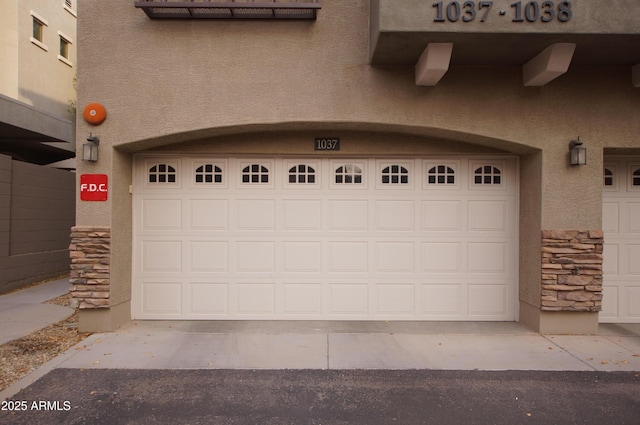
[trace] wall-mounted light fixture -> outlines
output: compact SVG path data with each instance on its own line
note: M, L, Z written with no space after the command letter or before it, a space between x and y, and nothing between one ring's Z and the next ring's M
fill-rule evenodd
M570 153L570 163L572 166L579 165L586 165L586 157L587 151L583 144L578 136L578 139L570 141L569 145Z
M96 162L98 159L98 146L100 141L98 137L94 136L90 132L90 136L86 139L88 143L83 144L83 155L82 159L85 161Z

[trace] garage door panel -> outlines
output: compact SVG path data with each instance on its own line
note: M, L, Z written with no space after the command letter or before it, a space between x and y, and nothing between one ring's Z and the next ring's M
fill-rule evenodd
M174 316L179 316L182 312L182 282L159 282L147 281L142 283L142 309L145 314L161 317L165 315Z
M615 234L619 233L619 204L616 202L603 202L603 229L606 234Z
M178 231L182 229L182 199L145 199L142 203L142 228L147 231Z
M221 231L228 230L229 226L228 219L229 204L228 200L222 199L193 199L189 201L190 218L189 225L190 230L205 231Z
M322 257L323 247L321 242L284 241L283 244L283 256L284 254L283 264L284 272L291 273L320 273L322 270Z
M323 291L321 282L306 282L302 283L283 283L283 310L286 315L297 315L321 317L323 304Z
M275 200L253 199L241 199L236 202L236 225L238 230L275 230Z
M462 232L461 218L462 214L462 202L449 200L431 200L422 202L422 230L427 231L435 231Z
M235 257L237 264L237 271L242 272L275 272L275 242L267 241L238 241L236 244L236 252Z
M465 285L462 285L454 283L446 284L431 283L422 285L422 300L423 314L429 317L434 317L443 320L446 318L454 318L464 314L463 307L465 298L464 293Z
M640 203L628 203L628 231L634 233L640 233Z
M236 309L236 313L240 315L263 316L267 315L272 317L276 312L275 302L276 294L276 288L274 283L243 283L235 284L236 292L235 303Z
M482 242L473 242L468 244L468 269L469 273L484 273L507 274L507 244L499 242L486 243Z
M430 242L422 244L423 260L423 271L427 273L463 273L467 269L460 269L463 262L462 255L463 247L461 242Z
M408 232L417 230L415 227L415 220L414 216L415 206L415 201L397 200L389 201L375 201L375 230L380 231Z
M220 282L216 283L212 282L190 282L188 293L189 301L188 306L190 315L215 316L226 316L229 312L229 284Z
M471 284L468 289L469 307L469 312L472 316L491 317L501 317L507 314L507 307L508 303L507 294L507 284Z
M640 286L637 285L637 281L635 283L627 288L627 295L625 298L627 305L628 316L636 320L640 318Z
M640 244L627 244L625 248L627 256L628 274L636 276L640 275Z
M469 201L468 206L468 230L472 231L491 232L507 232L507 201Z
M285 199L283 202L283 226L284 230L299 231L322 231L322 200L318 199L295 200Z
M328 242L330 263L328 273L367 273L368 269L368 242L364 241L345 242L333 241Z
M145 183L146 161L138 161L136 182L142 182L134 192L134 203L139 210L134 226L133 316L140 319L343 320L514 320L517 267L516 206L515 185L506 182L515 169L513 161L488 161L502 167L498 186L471 188L474 181L468 159L403 160L281 159L195 158L176 160L152 160L153 164L174 162L175 181L152 184ZM494 178L495 169L482 167L482 172Z
M603 273L607 276L617 276L619 273L619 245L607 244L604 248Z
M397 284L381 283L376 285L376 302L377 308L376 313L383 315L400 316L411 316L415 315L415 303L416 297L414 284Z
M143 258L142 262L143 268L143 272L182 272L182 242L173 240L146 240L142 245Z
M229 269L229 243L225 241L190 241L190 271L195 272L227 272Z
M375 243L375 271L381 273L415 273L415 244L411 242L380 241Z
M366 231L368 227L368 215L369 209L367 200L331 200L329 203L329 231Z
M367 283L331 283L329 287L330 300L329 311L331 315L344 316L350 316L357 315L364 316L368 314L369 300L369 287Z
M619 288L616 286L605 286L603 289L602 309L599 315L601 321L605 322L608 321L615 321L620 315L619 301L620 299L619 292Z

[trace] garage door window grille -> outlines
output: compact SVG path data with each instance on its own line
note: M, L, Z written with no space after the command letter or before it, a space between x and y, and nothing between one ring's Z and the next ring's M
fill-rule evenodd
M455 184L455 171L453 168L443 165L438 165L429 169L427 178L428 184Z
M614 174L612 170L608 168L604 168L604 186L613 186L614 184Z
M399 165L390 165L392 166L385 167L382 171L382 184L409 184L409 174L408 169Z
M632 185L635 186L640 186L640 169L636 169L633 173L632 180Z
M149 183L176 183L176 170L173 166L166 164L158 164L153 166L149 170L148 179Z
M221 167L213 164L206 164L196 168L195 176L195 182L198 184L205 184L222 183L223 176Z
M354 164L345 164L345 165L338 167L335 172L335 184L362 184L362 169Z
M289 183L298 184L315 184L316 180L316 172L314 168L308 165L303 164L299 164L289 169Z
M242 171L242 182L246 184L264 184L269 183L269 172L268 168L263 165L259 164L252 164L252 165L244 167Z
M478 185L499 185L502 183L501 174L501 170L495 166L486 165L476 169L474 173L474 183Z

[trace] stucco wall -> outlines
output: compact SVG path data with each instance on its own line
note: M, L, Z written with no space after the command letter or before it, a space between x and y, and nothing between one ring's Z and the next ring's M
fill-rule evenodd
M543 227L565 227L566 200L580 197L586 207L570 220L573 226L599 227L600 214L589 207L598 205L599 193L580 194L580 187L591 188L599 178L602 149L608 146L636 146L640 125L635 113L640 107L640 97L630 83L630 67L574 69L542 88L522 87L521 68L453 68L436 87L416 87L412 67L375 68L368 64L368 33L369 9L367 1L325 2L316 22L149 20L142 11L133 9L128 0L109 1L87 1L78 5L85 18L80 21L82 66L79 99L81 107L90 101L101 101L108 110L107 122L95 129L80 121L78 128L80 142L91 130L101 135L101 163L86 165L87 169L109 171L111 145L131 152L148 147L247 131L247 126L253 126L256 131L281 128L287 130L316 128L390 131L487 145L520 154L543 149L544 200ZM567 166L568 141L580 136L589 150L590 166L577 169ZM80 218L107 225L110 219L103 210L86 206ZM112 22L119 22L115 32Z
M0 37L0 55L3 59L3 65L0 71L0 93L13 98L17 98L18 88L18 50L19 45L18 38L18 2L2 2L3 12L0 16L0 25L2 37Z
M520 156L522 171L521 181L520 242L521 253L520 294L522 302L538 307L540 302L540 229L601 229L602 158L604 148L638 148L640 131L640 92L631 85L631 66L595 67L573 67L564 75L543 87L523 87L522 67L452 67L436 87L415 86L413 66L374 67L369 64L369 0L324 0L316 21L257 21L151 20L140 10L133 9L130 0L87 0L79 3L79 55L82 61L79 76L79 110L91 101L105 104L108 115L104 124L95 128L78 119L78 147L91 131L101 138L99 162L78 164L78 173L109 173L111 195L106 203L78 202L78 225L111 227L114 249L112 268L116 304L129 300L131 256L131 205L129 192L132 153L149 149L189 152L315 154L305 139L329 135L344 138L342 154L356 153L360 155L500 152ZM579 136L588 150L588 166L568 166L568 143Z

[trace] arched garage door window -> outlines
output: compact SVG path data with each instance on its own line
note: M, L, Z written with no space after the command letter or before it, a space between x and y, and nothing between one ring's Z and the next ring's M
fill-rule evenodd
M316 181L316 172L314 168L308 165L303 164L299 164L289 169L289 183L310 184L314 184Z
M427 178L428 184L455 184L455 172L453 168L448 166L442 165L438 165L429 169Z
M474 183L478 185L498 185L502 184L501 171L499 168L489 165L485 165L476 169L474 173Z
M345 164L345 165L338 167L335 172L335 184L362 184L362 170L359 166L352 164Z
M158 164L153 166L149 169L148 178L149 183L176 183L176 170L173 166L166 164Z
M636 169L633 173L633 178L632 182L633 186L640 186L640 169Z
M242 171L242 183L256 183L260 184L269 183L269 172L268 168L263 165L259 164L252 164L252 165L244 167Z
M409 184L409 172L406 168L399 165L391 165L383 169L381 175L382 180L382 184Z

